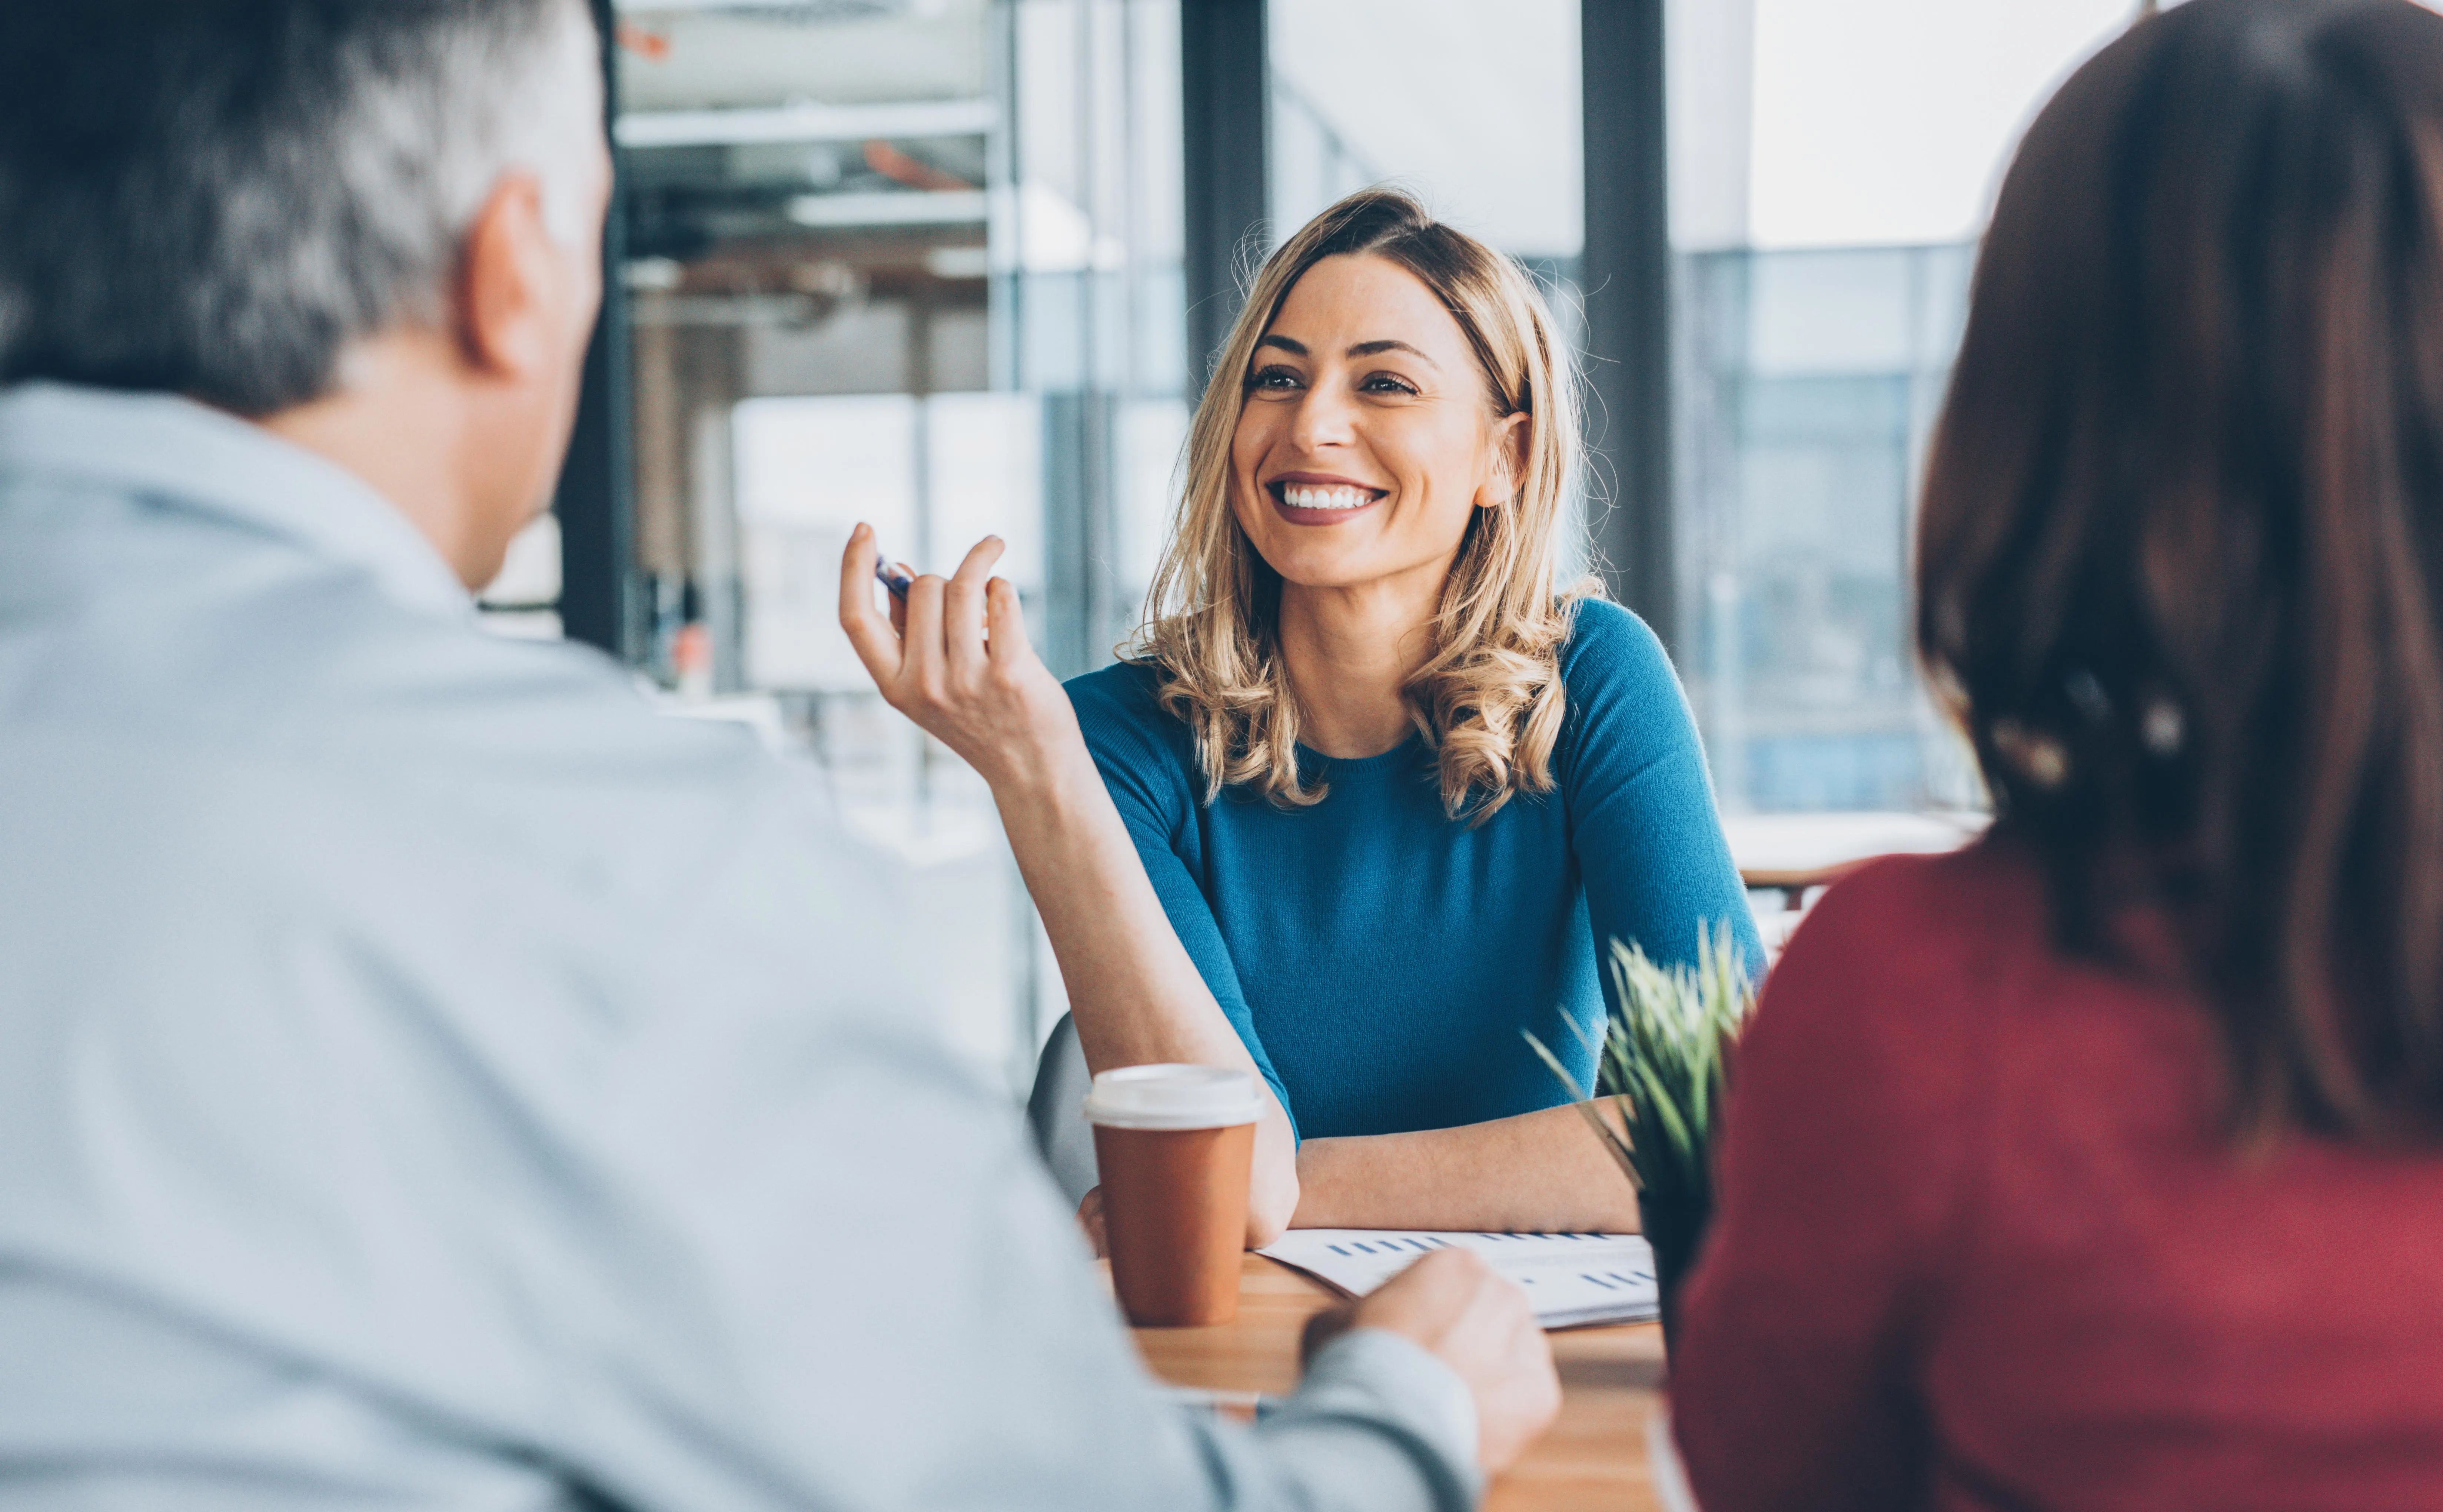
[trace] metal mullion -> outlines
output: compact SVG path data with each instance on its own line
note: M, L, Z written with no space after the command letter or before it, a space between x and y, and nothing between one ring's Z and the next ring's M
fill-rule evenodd
M624 210L615 147L614 185L603 234L603 282L600 313L584 362L578 411L552 504L560 525L562 576L559 610L564 634L632 662L640 659L642 649L636 642L645 618L632 607L639 582L634 561L629 317L624 269ZM606 140L618 116L615 15L611 0L591 0L601 40Z
M1266 0L1180 0L1185 212L1185 277L1192 389L1201 389L1240 304L1240 249L1248 233L1264 224L1269 211L1268 44Z
M1667 188L1663 0L1581 0L1586 232L1582 264L1588 382L1588 431L1595 466L1589 522L1591 544L1614 597L1643 616L1667 646L1678 649L1680 631L1672 480L1672 400L1671 257Z

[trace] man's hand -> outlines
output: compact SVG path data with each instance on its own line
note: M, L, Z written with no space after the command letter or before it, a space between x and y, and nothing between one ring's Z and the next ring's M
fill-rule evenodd
M1402 1335L1437 1355L1459 1375L1476 1400L1479 1425L1479 1460L1489 1473L1505 1468L1553 1421L1561 1397L1549 1345L1524 1292L1471 1250L1443 1249L1425 1256L1364 1300L1316 1316L1307 1327L1303 1349L1308 1355L1335 1335L1353 1327L1378 1327Z

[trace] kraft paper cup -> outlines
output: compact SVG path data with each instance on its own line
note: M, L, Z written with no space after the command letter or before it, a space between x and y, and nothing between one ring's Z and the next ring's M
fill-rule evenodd
M1105 1229L1115 1290L1128 1321L1136 1326L1200 1326L1226 1322L1235 1317L1246 1221L1254 1130L1265 1104L1253 1078L1240 1071L1197 1065L1157 1064L1110 1070L1095 1077L1084 1108L1093 1127L1103 1194Z

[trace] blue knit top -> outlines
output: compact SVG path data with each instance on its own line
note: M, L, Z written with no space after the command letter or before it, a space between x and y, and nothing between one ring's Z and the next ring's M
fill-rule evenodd
M1662 646L1638 618L1608 601L1584 600L1560 660L1567 703L1551 793L1515 796L1481 826L1449 820L1441 804L1435 751L1419 736L1370 759L1332 759L1300 747L1301 773L1331 786L1320 804L1290 810L1236 788L1208 804L1188 727L1158 707L1152 668L1125 661L1066 684L1088 742L1174 930L1303 1137L1370 1134L1463 1125L1561 1104L1569 1096L1523 1039L1532 1031L1589 1086L1608 984L1597 949L1617 936L1662 961L1694 960L1700 922L1726 920L1759 975L1762 950L1720 827L1693 718Z

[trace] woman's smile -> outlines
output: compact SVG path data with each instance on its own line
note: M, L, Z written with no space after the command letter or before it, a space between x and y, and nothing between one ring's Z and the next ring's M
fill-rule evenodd
M1269 480L1264 486L1280 518L1295 526L1315 526L1338 525L1355 519L1388 495L1388 490L1364 485L1337 475L1291 471Z

